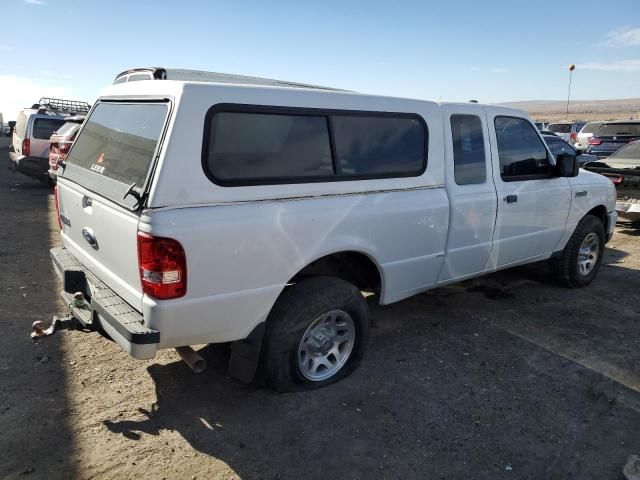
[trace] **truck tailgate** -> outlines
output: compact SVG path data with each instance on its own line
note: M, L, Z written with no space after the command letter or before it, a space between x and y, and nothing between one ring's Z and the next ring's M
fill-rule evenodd
M143 202L141 195L151 178L150 172L159 149L159 142L166 123L169 107L167 100L138 102L99 100L83 125L68 155L61 173L58 173L58 188L57 195L61 221L63 243L84 266L134 308L140 311L142 307L142 287L139 275L137 241L140 207Z
M141 310L142 293L138 269L137 244L138 217L135 213L122 208L70 181L59 177L57 189L58 201L62 222L62 234L63 243L77 259L134 308Z

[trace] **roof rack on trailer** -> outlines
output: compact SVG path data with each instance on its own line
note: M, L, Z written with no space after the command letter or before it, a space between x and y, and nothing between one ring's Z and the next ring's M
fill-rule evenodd
M119 82L118 79L133 74L148 74L147 79L142 75L136 75L135 80L131 79L127 81L150 80L170 80L223 83L251 85L272 86L300 88L347 92L347 90L288 81L259 77L204 71L181 69L175 69L159 67L146 67L144 68L136 68L127 70L120 73L114 78L114 84L117 83L124 83L123 79Z
M71 114L81 114L85 115L89 112L90 106L88 103L80 101L69 100L52 98L46 97L42 97L37 104L32 107L41 110L49 110L55 112Z

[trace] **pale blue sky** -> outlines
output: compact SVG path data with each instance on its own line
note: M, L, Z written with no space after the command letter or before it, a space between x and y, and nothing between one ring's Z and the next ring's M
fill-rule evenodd
M640 5L639 0L554 2L526 1L350 1L266 1L62 0L1 0L0 13L4 21L0 42L0 112L35 102L42 95L66 95L92 102L103 87L111 83L116 73L135 66L169 66L271 77L345 88L370 93L439 100L466 100L474 98L484 102L566 98L569 63L577 64L571 98L591 99L640 97Z

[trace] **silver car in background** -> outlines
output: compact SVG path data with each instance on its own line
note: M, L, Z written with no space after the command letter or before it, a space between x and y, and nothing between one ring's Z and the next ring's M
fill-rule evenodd
M587 122L577 122L568 122L552 123L547 126L547 130L552 132L564 139L567 142L572 145L576 142L577 134Z

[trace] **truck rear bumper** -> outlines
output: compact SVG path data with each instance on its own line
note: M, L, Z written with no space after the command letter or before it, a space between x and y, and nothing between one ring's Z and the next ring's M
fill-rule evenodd
M9 154L9 166L12 170L20 172L32 177L39 178L44 176L48 176L49 166L48 157L40 157L24 156L16 152L10 151Z
M65 247L51 249L50 253L54 269L63 282L63 290L61 294L67 304L73 304L73 294L81 291L87 301L83 308L71 308L74 317L82 324L89 325L96 323L124 350L136 359L154 359L160 338L160 333L145 326L142 315L134 309L81 264Z

